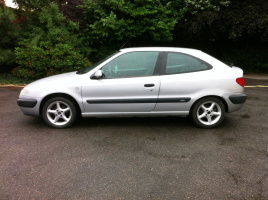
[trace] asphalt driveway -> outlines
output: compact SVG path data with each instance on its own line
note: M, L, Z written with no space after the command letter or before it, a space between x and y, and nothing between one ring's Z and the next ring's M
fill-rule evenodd
M220 127L209 130L197 128L190 118L169 117L157 118L119 118L107 119L103 118L95 119L82 119L71 128L62 130L50 129L42 119L24 116L15 103L21 89L13 88L0 88L0 199L161 199L268 199L268 88L246 88L245 92L248 96L246 103L240 111L228 114ZM268 80L261 80L245 79L246 85L268 85Z

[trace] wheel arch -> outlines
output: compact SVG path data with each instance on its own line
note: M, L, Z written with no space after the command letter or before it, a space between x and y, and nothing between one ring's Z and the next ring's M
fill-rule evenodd
M75 98L68 94L64 93L52 93L54 94L50 94L44 97L41 102L39 109L39 115L42 115L42 110L45 104L49 99L57 97L62 97L67 99L71 101L74 105L77 110L77 114L80 115L81 115L81 109L79 105L75 99Z
M229 110L228 105L224 98L223 98L219 96L211 95L207 95L209 96L205 96L198 99L193 103L190 109L190 113L188 114L192 114L193 109L197 102L202 99L209 97L213 97L219 99L223 104L225 108L225 112L228 113L228 108Z

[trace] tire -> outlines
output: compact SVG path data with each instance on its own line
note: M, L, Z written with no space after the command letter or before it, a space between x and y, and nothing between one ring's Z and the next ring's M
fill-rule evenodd
M194 105L192 112L192 117L197 126L201 127L202 128L213 128L218 126L223 121L225 114L225 108L221 100L218 99L213 97L208 97L200 100Z
M65 98L61 97L57 97L51 99L46 102L42 110L42 115L44 120L50 127L57 128L65 128L69 127L75 122L77 113L74 104L69 100Z

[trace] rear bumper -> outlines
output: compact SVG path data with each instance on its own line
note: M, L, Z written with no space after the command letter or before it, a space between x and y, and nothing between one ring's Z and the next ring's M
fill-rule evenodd
M229 96L229 100L234 104L241 104L245 103L247 97L246 94L241 94L239 95L233 95Z
M222 95L222 96L225 100L228 106L228 113L229 113L240 110L245 102L246 100L246 96L247 98L246 94L240 93L235 93L237 94L232 93L232 94L229 93L227 94Z

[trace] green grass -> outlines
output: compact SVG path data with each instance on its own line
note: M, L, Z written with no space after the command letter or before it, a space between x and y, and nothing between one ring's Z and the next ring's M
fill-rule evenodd
M15 76L11 73L0 73L0 85L11 84L19 85L23 85L28 84L36 80L34 79L29 79L17 77Z

